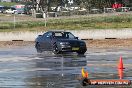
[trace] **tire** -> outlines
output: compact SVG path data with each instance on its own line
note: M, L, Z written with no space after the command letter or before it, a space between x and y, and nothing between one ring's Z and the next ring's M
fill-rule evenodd
M55 54L59 54L60 52L58 49L57 45L55 43L53 46L53 51L51 51Z
M41 51L40 46L38 42L35 44L35 47L38 53L42 53L42 49Z

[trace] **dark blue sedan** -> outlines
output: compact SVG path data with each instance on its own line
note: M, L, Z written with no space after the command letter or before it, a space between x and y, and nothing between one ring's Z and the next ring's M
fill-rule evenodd
M56 54L58 54L64 52L77 52L79 54L83 54L87 51L86 44L84 41L78 39L78 37L75 37L72 33L63 31L49 31L45 33L42 35L40 35L36 38L35 43L35 47L37 51L38 52L40 53L44 51L51 51Z

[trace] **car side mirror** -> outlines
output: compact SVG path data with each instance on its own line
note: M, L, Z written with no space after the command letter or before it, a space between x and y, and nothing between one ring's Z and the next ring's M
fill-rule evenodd
M75 39L78 39L78 37L75 37Z
M39 37L43 35L38 35Z

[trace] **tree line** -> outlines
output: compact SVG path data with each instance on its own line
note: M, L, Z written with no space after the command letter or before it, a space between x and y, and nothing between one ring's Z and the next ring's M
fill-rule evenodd
M32 0L28 1L30 0L26 1L26 4L27 6L30 5L36 9L36 10L40 10L41 9L43 11L50 11L51 10L51 6L52 6L56 7L55 11L57 11L57 8L60 6L64 7L65 6L74 6L72 5L76 6L74 5L81 7L86 8L84 9L90 10L92 8L96 8L101 9L106 8L110 8L112 5L113 4L116 2L116 3L120 3L124 5L125 6L131 5L130 4L131 1L129 0L73 0L74 3L71 5L68 4L69 0Z

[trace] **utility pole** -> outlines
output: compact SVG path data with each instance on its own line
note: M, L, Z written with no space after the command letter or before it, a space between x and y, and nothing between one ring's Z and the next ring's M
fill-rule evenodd
M46 8L43 14L45 21L45 28L47 25L47 16L48 12L47 14L48 10L48 6L49 0L47 0L46 4L47 2L47 4Z
M16 21L15 12L14 15L14 28L15 30Z

